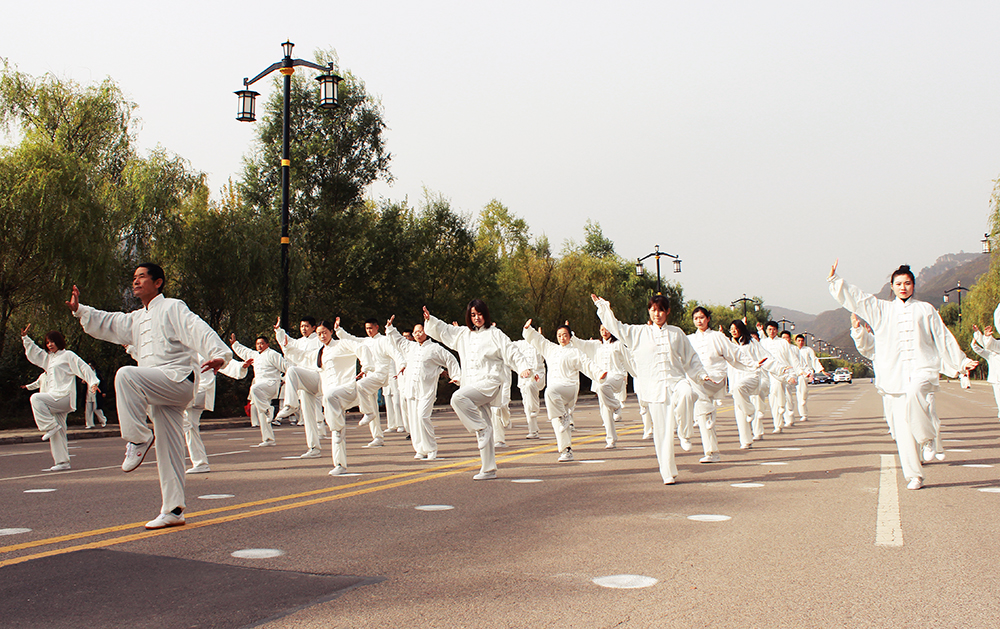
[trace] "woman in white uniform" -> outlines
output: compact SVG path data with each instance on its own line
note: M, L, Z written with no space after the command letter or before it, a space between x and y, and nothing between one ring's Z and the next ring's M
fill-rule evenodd
M619 393L623 388L627 378L625 349L623 344L602 325L600 329L601 340L583 340L573 336L573 344L581 348L589 359L593 361L597 369L608 374L604 380L592 380L592 389L598 396L600 412L606 433L606 449L615 449L617 441L617 433L614 423L620 416L622 405Z
M66 349L66 339L60 331L49 331L45 337L45 351L27 336L31 324L27 324L21 334L27 360L46 371L45 390L31 395L30 402L37 428L44 433L41 440L49 441L54 463L47 471L61 471L70 469L66 421L68 413L76 410L76 377L83 379L91 390L96 391L100 382L95 373L78 355Z
M667 298L662 295L655 295L648 302L648 312L652 325L625 324L617 320L607 301L592 294L602 324L632 351L636 369L636 388L641 398L647 402L652 420L654 445L661 477L664 484L673 485L678 472L674 458L673 434L676 428L675 418L671 409L671 400L676 383L687 376L706 382L711 381L691 343L681 329L667 324L670 307Z
M730 325L730 334L732 341L737 347L742 359L736 363L729 363L729 383L730 391L734 398L735 413L741 449L750 449L754 440L759 438L754 429L753 423L756 417L756 411L753 399L758 393L762 382L769 382L769 372L781 378L787 370L777 364L763 347L750 333L742 320L733 320ZM756 428L763 432L758 419Z
M487 480L496 478L495 446L490 411L490 407L499 403L502 381L502 371L508 369L507 364L517 364L520 370L519 375L526 378L531 375L530 366L506 335L493 325L486 303L480 299L471 300L466 309L464 326L452 326L431 315L425 305L423 310L425 321L425 330L428 335L458 352L461 369L460 389L452 395L451 405L467 430L476 434L482 463L480 472L473 476L473 480Z
M831 294L846 309L862 318L872 326L881 392L891 398L893 430L904 475L908 481L907 489L917 490L923 486L923 476L918 448L930 449L933 457L933 442L936 436L933 408L933 394L938 386L939 371L966 373L979 364L965 355L933 306L913 299L916 280L906 264L893 272L890 281L895 300L882 300L846 283L836 275L837 262L832 265L828 281Z
M573 415L579 391L579 372L583 372L596 382L604 382L608 372L600 370L572 340L572 332L568 325L560 325L556 331L557 344L547 340L531 326L531 318L524 325L523 336L546 361L548 381L545 391L546 410L556 436L559 453L558 462L572 461L571 436L573 425ZM613 391L609 391L609 396L613 396Z
M1000 352L990 348L998 344L992 336L993 332L992 326L988 326L981 332L977 326L973 325L974 333L971 347L977 354L987 361L988 368L986 381L992 386L998 410L998 418L1000 418Z

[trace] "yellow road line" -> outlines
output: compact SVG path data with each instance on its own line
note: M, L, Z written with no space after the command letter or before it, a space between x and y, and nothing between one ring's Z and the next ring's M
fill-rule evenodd
M315 496L321 496L307 500L224 516L176 527L154 531L148 531L67 547L0 561L0 567L17 564L30 560L87 549L101 548L137 540L274 513L395 488L470 471L481 462L477 459L468 459L431 468L409 472L327 488L211 509L189 514L186 518L194 518L221 513ZM7 553L129 530L144 524L137 522L1 547L0 553ZM555 445L540 445L516 450L498 457L499 462L510 462L548 452L555 452ZM604 434L576 441L582 444L604 440ZM619 431L624 434L636 432L637 428Z

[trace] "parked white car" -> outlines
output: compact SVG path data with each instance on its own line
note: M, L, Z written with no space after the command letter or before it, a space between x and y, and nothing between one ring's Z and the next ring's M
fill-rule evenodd
M844 382L848 383L852 383L852 375L850 370L846 368L839 368L834 371L833 378L834 383Z

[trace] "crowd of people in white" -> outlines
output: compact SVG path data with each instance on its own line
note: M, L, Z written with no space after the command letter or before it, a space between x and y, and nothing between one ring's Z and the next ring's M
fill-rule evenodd
M667 324L671 306L662 294L651 297L645 324L619 322L606 299L592 296L601 325L599 339L585 340L575 337L568 322L557 327L555 344L526 322L516 343L493 323L487 304L477 298L468 303L463 323L446 323L423 308L423 321L400 333L390 316L383 335L377 320L367 320L363 338L349 334L339 323L302 317L298 339L285 334L280 318L274 327L277 352L265 336L257 336L253 350L231 335L229 346L182 302L162 296L165 275L159 266L147 262L135 270L132 290L144 306L130 313L109 313L81 305L75 285L68 305L89 335L125 346L138 365L121 368L114 378L119 421L127 445L123 471L136 469L158 437L158 465L163 502L160 515L145 526L152 529L184 524L184 475L211 471L198 429L201 412L213 409L216 371L237 379L254 370L249 396L250 421L261 429L261 449L277 444L273 427L284 419L303 426L307 448L300 458L322 457L321 439L330 431L333 477L347 473L346 412L357 406L372 436L364 448L379 448L385 443L378 401L379 390L385 406L388 432L408 433L417 461L435 461L439 455L432 414L441 374L457 386L450 403L462 425L475 436L482 464L475 481L497 477L496 449L508 445L512 372L517 374L529 440L542 438L538 420L541 391L561 462L573 461L572 438L581 372L588 377L597 396L607 449L615 449L630 374L643 424L642 439L652 439L662 483L676 483L675 436L683 451L690 451L697 424L706 465L722 461L716 428L717 414L728 392L733 398L740 450L764 438L764 412L769 409L775 434L808 419L808 384L822 365L802 334L795 338L773 321L750 330L742 319L714 331L709 310L699 306L692 311L693 334ZM861 353L873 360L879 393L910 489L923 486L921 459L943 458L934 399L939 374L965 375L979 363L967 358L932 306L912 299L914 275L904 266L892 275L893 301L880 300L842 281L833 265L829 279L831 294L853 314L852 334ZM95 371L67 347L62 333L49 332L44 350L27 337L30 326L21 331L27 359L44 370L30 401L38 428L51 446L55 472L70 469L65 417L76 408L75 377L84 380L93 395L101 385ZM989 327L977 334L972 348L992 364L1000 364L1000 345ZM989 375L1000 406L1000 367ZM183 446L186 441L192 465L185 472Z

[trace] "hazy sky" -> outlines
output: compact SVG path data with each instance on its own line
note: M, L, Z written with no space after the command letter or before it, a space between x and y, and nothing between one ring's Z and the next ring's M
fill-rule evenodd
M814 313L835 307L824 280L833 259L839 257L842 276L868 290L877 291L900 262L922 269L944 253L978 250L986 227L993 181L1000 173L1000 89L996 26L1000 21L998 2L533 2L334 2L306 3L256 2L81 2L7 3L0 24L0 54L29 74L51 73L85 83L111 76L139 106L143 147L161 145L207 173L214 194L239 169L255 128L236 121L234 89L282 56L280 44L288 38L296 44L294 57L312 59L314 49L336 48L341 67L357 74L384 104L395 184L373 188L372 195L419 202L424 187L450 199L454 209L474 214L496 197L558 248L565 239L582 240L585 220L597 220L622 256L634 258L660 248L683 257L683 274L665 277L681 281L687 298L726 304L745 293L762 295L768 303Z

